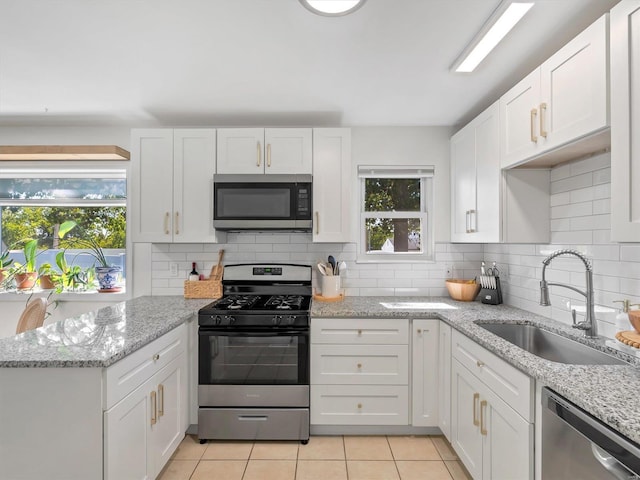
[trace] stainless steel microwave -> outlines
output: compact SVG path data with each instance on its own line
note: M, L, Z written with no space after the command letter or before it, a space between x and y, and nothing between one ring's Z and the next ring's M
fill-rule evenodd
M312 231L312 175L264 174L216 174L214 178L214 228L225 231L258 230L285 231Z

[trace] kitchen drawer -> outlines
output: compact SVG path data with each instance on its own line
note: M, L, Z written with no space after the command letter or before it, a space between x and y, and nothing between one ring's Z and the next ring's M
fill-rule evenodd
M311 425L408 425L408 386L375 386L353 385L312 385L310 402L311 418Z
M452 337L452 356L456 359L524 418L528 421L533 422L533 404L532 400L533 382L532 378L520 371L459 332L454 331Z
M105 410L110 408L164 367L181 353L186 351L186 325L181 325L174 329L107 368L105 374Z
M311 344L311 383L322 384L383 385L408 385L408 346L404 345L343 345Z
M324 318L316 318L311 320L311 343L324 344L350 344L354 345L367 344L408 344L408 319L388 319L338 318L334 319Z

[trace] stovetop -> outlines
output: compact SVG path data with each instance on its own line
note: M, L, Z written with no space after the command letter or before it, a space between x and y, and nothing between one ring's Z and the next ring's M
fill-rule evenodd
M237 313L250 314L254 312L259 313L266 311L271 312L275 311L286 312L305 312L309 310L310 302L310 296L302 295L290 295L286 294L274 295L242 294L228 294L204 307L200 311L201 314Z

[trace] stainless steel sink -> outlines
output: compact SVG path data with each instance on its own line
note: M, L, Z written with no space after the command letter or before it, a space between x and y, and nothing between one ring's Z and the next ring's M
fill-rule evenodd
M476 322L477 325L527 351L546 360L568 364L591 365L624 365L625 362L607 354L575 341L532 325L524 324L488 323Z

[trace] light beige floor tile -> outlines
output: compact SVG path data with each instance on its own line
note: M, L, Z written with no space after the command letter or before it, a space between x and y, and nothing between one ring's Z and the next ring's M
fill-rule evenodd
M197 467L190 480L242 480L247 462L242 460L203 460L199 462Z
M445 437L441 436L435 436L431 438L439 454L443 460L459 460L455 452Z
M347 460L348 480L399 480L398 472L394 461L351 461Z
M445 461L445 465L446 465L451 475L454 480L472 480L472 478L462 464L458 461Z
M388 440L395 460L442 460L430 437L398 436L388 436Z
M401 480L451 480L452 478L448 470L443 461L396 461L397 468L400 474Z
M297 463L296 480L347 480L346 462L343 460L299 460Z
M253 447L250 458L252 460L296 460L298 451L298 442L256 442Z
M348 460L393 460L389 445L385 436L345 436L344 439L346 458Z
M198 463L198 460L170 460L157 478L157 480L189 480Z
M245 442L209 442L205 451L202 457L203 460L248 460L254 443L250 441Z
M247 465L243 480L294 480L296 472L296 461L288 460L250 460Z
M200 444L196 436L191 435L187 435L183 440L174 454L172 458L179 460L198 460L201 458L207 447L207 444Z
M334 437L330 436L315 436L310 438L308 445L300 445L298 452L298 459L327 460L345 460L344 444L342 436L338 436Z

